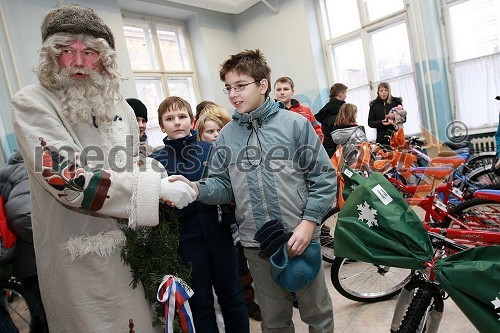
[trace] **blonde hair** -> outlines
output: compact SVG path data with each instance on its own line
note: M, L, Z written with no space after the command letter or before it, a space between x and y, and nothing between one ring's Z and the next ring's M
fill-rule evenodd
M357 125L356 121L356 117L357 109L356 105L348 103L344 103L341 107L334 123L334 125L341 125L339 126L346 125Z
M198 134L197 133L198 140L202 141L202 135L205 128L205 123L210 120L211 120L217 123L221 129L228 123L232 120L228 113L223 107L219 105L214 103L207 106L200 112L200 117L196 123L196 127Z

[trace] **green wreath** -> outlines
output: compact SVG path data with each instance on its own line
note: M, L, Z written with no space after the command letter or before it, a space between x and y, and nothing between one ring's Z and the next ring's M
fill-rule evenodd
M164 311L164 305L157 300L157 294L158 288L163 278L166 274L177 276L189 284L190 282L190 269L183 266L178 252L179 240L179 211L164 204L160 204L159 211L159 224L154 227L138 227L134 230L127 227L122 229L126 236L126 242L121 253L122 260L131 267L132 279L131 285L135 289L140 281L144 287L145 297L153 307L155 315L153 323L156 326L165 324ZM174 332L182 332L177 316L174 325Z

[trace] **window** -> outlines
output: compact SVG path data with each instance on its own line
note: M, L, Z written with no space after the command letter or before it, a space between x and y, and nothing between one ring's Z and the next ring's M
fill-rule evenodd
M498 119L498 114L500 107L500 102L494 100L495 96L500 95L500 1L496 0L442 0L445 21L444 25L448 36L451 66L451 73L455 102L455 118L466 123L470 130L490 128L494 132Z
M139 99L148 107L148 143L153 146L161 145L164 136L159 127L157 111L159 104L167 97L175 95L186 99L194 109L197 103L198 90L195 72L193 68L188 42L182 25L163 22L150 19L146 20L126 17L124 21L124 32Z
M409 44L404 4L403 0L387 0L382 2L378 0L320 0L320 6L326 39L326 48L328 52L329 73L334 82L342 82L349 87L346 102L355 104L358 108L358 123L364 126L370 140L375 139L375 130L368 127L367 123L369 108L369 101L376 98L376 90L379 82L384 81L390 83L393 96L402 97L404 106L408 113L405 129L406 134L416 134L420 132L420 114L412 59Z

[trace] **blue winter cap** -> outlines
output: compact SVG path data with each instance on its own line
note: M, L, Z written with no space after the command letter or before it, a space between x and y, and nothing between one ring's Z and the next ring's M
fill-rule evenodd
M286 247L286 243L282 244L280 248L270 257L272 280L282 288L292 292L303 289L311 283L316 277L322 264L321 249L321 245L317 240L313 240L301 255L293 258L289 258Z

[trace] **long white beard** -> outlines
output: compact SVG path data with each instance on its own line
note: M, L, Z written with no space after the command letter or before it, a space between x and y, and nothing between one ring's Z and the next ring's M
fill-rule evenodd
M111 121L115 115L115 102L109 93L110 81L99 73L85 68L79 68L72 67L61 70L60 75L60 79L61 87L58 93L61 99L62 111L72 124L76 124L80 121L86 122L92 124L96 122L103 123ZM76 80L71 77L75 74L86 74L90 76L87 80Z
M76 125L80 122L84 122L96 127L100 134L103 145L106 153L119 146L126 147L126 137L130 130L127 123L117 116L115 101L112 96L118 96L118 91L112 91L112 86L109 79L95 71L84 68L71 67L60 70L60 88L58 91L61 101L63 115L69 120L72 125ZM115 155L115 165L121 168L125 166L126 160L125 152L120 150ZM84 74L89 75L89 79L82 79L78 80L71 77L76 74Z

